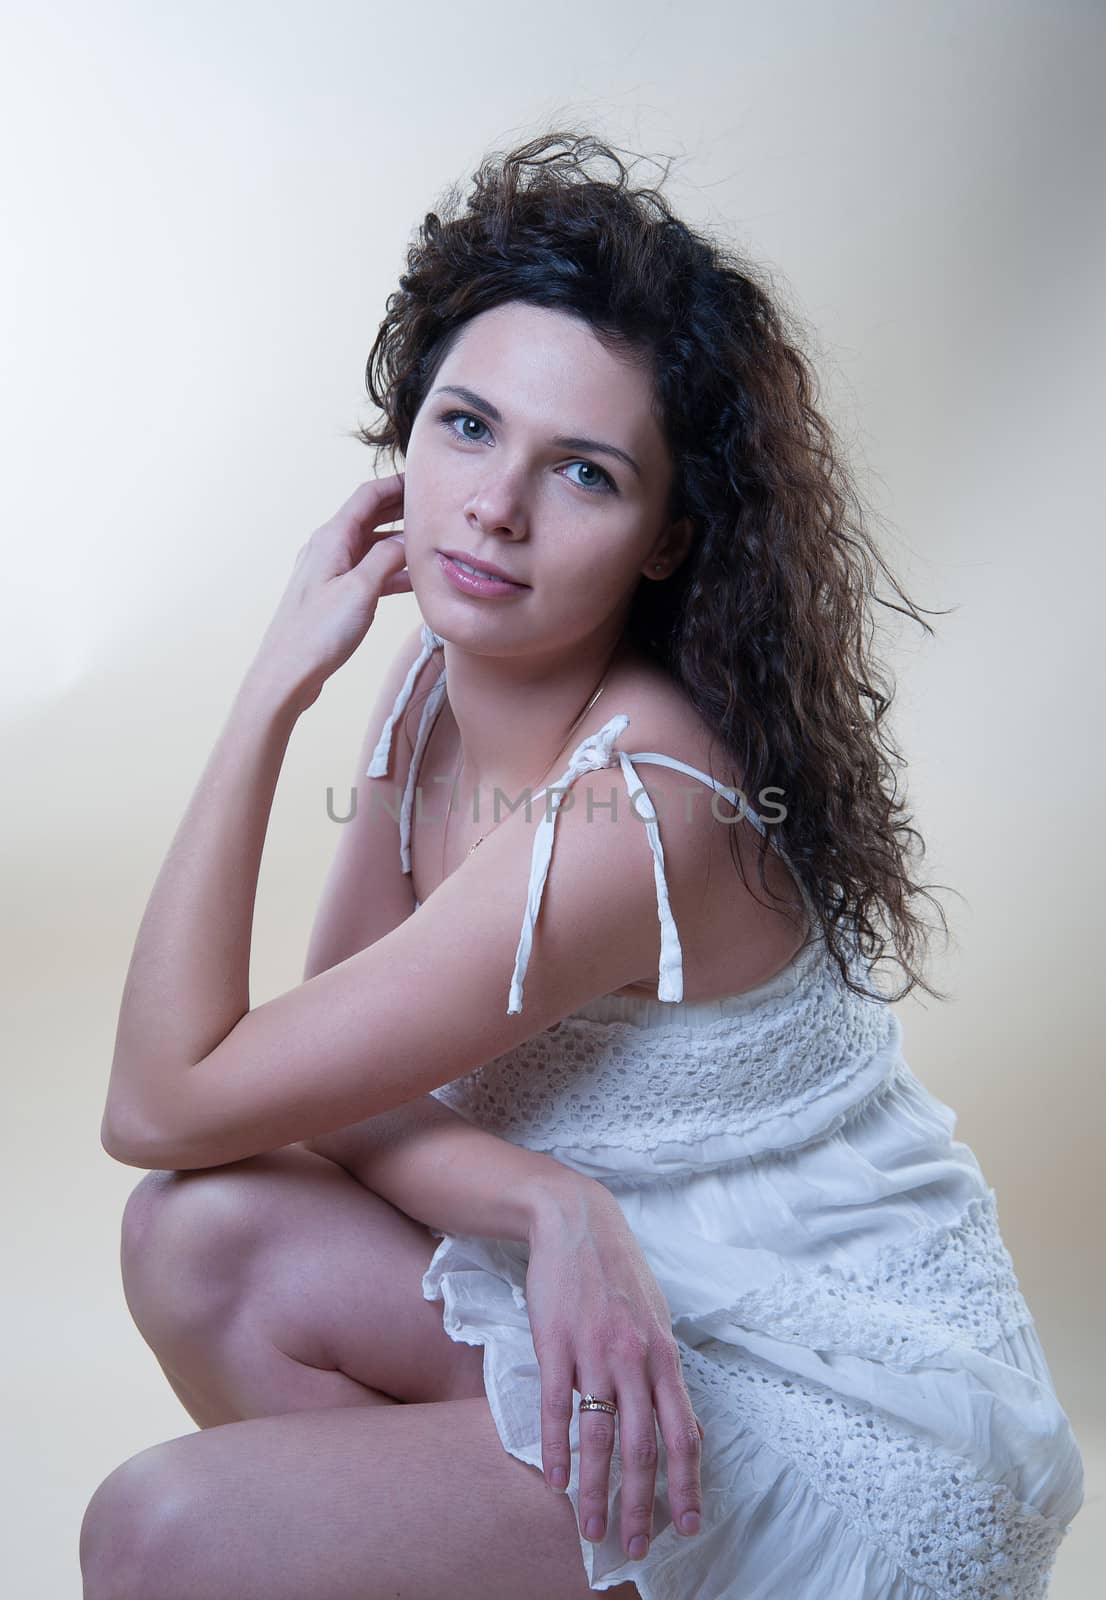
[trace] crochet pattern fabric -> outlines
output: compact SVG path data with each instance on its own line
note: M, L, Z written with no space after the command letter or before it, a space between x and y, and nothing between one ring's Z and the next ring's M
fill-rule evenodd
M1001 1234L996 1198L970 1148L954 1138L956 1114L921 1085L903 1058L901 1023L885 1001L853 993L817 937L766 984L725 1000L683 1002L681 952L663 879L663 850L651 834L663 939L657 1000L608 995L434 1093L446 1106L500 1137L539 1150L605 1184L617 1199L668 1301L690 1398L702 1423L703 1532L689 1541L673 1529L662 1441L657 1472L653 1538L645 1561L631 1563L620 1549L620 1453L612 1458L608 1533L601 1543L580 1539L584 1569L595 1592L632 1580L644 1600L1044 1600L1057 1547L1083 1500L1083 1462ZM484 1347L484 1386L504 1449L540 1471L540 1376L526 1309L526 1245L443 1234L422 1282L425 1298L442 1301L444 1326L453 1339ZM637 787L636 763L652 760L692 770L653 751L629 756L615 745L629 723L622 714L575 750L559 784L608 764ZM543 885L551 869L556 814L538 831L508 1009L519 1010ZM424 627L424 650L402 689L368 771L387 772L393 729L421 667L443 641ZM444 673L425 704L406 793L444 695ZM579 1422L573 1414L569 1494L578 1517ZM409 871L409 807L400 847Z

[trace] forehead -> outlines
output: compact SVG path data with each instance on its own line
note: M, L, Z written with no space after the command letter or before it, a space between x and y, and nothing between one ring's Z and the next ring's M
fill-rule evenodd
M478 372L486 387L481 391L498 404L571 404L571 413L564 416L565 422L599 421L589 416L593 401L601 409L615 399L634 414L649 414L653 399L652 376L647 362L607 350L584 318L559 310L514 301L479 314L464 325L435 378L437 383L458 379L462 372L472 378ZM497 381L500 392L490 392Z

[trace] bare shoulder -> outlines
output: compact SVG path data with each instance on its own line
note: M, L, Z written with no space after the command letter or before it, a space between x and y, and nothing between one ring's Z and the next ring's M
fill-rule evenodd
M763 865L773 900L759 887L759 838L740 801L736 806L699 778L657 762L633 763L638 783L627 783L617 764L579 776L556 817L556 845L547 869L540 924L548 952L557 922L570 926L582 914L572 884L598 882L617 860L613 909L625 931L644 884L650 909L645 922L648 956L634 978L612 992L655 998L660 954L660 913L656 898L656 865L645 823L651 810L636 791L644 788L655 813L661 872L682 947L685 999L691 1001L741 993L780 971L794 955L806 933L798 892L784 864L769 850ZM711 727L699 715L679 685L646 657L625 661L575 737L594 735L612 716L624 713L629 720L615 747L631 759L637 753L656 753L677 761L743 795L744 777ZM512 882L522 885L514 905L520 927L538 826L547 808L541 802L520 810L485 843L478 854L484 856L494 838L506 857L497 898L510 905ZM436 652L419 672L406 713L404 770L409 762L426 698L443 672ZM415 877L420 859L439 859L431 818L414 819ZM419 768L429 783L436 769L433 738ZM424 884L423 904L437 898L436 873ZM469 933L482 910L470 901Z
M662 844L669 895L684 951L685 999L693 1000L735 995L765 981L788 964L806 937L807 923L799 886L774 849L767 850L763 865L771 899L760 886L761 840L747 813L757 800L747 793L744 773L677 683L655 664L636 661L617 705L631 718L618 743L627 754L654 752L678 761L740 795L736 805L701 779L655 762L634 763L638 778L653 803ZM656 996L655 971L623 992ZM640 802L634 809L642 816L645 808Z
M635 662L622 698L622 707L631 718L622 742L630 753L646 749L673 757L706 773L727 787L741 788L743 776L714 731L702 718L680 686L656 664L644 661Z
M661 755L693 769L700 777L649 759L634 763L639 782L653 800L666 851L670 848L689 865L700 857L705 871L707 859L731 825L735 806L702 779L706 777L731 790L741 790L743 776L714 731L697 712L681 688L661 668L647 661L635 661L618 687L616 699L607 706L607 716L623 711L630 721L618 740L618 747L632 760L635 755ZM645 806L634 807L643 818Z

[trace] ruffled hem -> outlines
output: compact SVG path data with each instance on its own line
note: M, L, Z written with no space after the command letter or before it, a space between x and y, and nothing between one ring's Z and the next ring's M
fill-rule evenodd
M964 1416L955 1400L945 1405L944 1372L921 1376L930 1415L917 1433L892 1428L893 1412L838 1393L839 1363L790 1347L787 1368L756 1350L757 1338L745 1335L741 1347L714 1339L696 1348L679 1338L686 1384L706 1434L702 1456L703 1527L693 1540L679 1535L673 1525L662 1441L656 1480L653 1539L644 1562L630 1562L621 1549L621 1471L617 1442L611 1465L607 1536L598 1545L579 1535L579 1413L570 1422L571 1475L568 1487L589 1587L598 1592L632 1580L645 1600L822 1600L1018 1600L1041 1600L1065 1526L1029 1505L939 1440L947 1421L953 1434ZM515 1243L443 1236L423 1278L423 1298L443 1301L443 1326L454 1341L484 1346L484 1388L501 1442L510 1454L541 1472L540 1377L524 1296L527 1247ZM1072 1446L1065 1499L1070 1516L1081 1502L1081 1466ZM1020 1329L1021 1349L1034 1361L1035 1336ZM985 1433L992 1423L986 1407L977 1414ZM1004 1355L1017 1358L1015 1340L1004 1342ZM808 1364L825 1382L802 1373Z
M956 1116L902 1065L801 1148L782 1136L782 1145L703 1171L704 1145L670 1145L674 1171L635 1183L637 1156L592 1146L596 1177L613 1193L667 1300L692 1402L706 1430L703 1451L704 1533L686 1540L672 1526L662 1448L657 1477L654 1538L644 1563L629 1562L621 1549L618 1456L612 1464L608 1536L599 1546L581 1538L582 1561L592 1590L632 1580L645 1600L889 1600L1041 1600L1061 1536L1083 1502L1083 1464L1000 1232L995 1196L969 1146L953 1140ZM529 1251L524 1244L444 1236L423 1279L423 1296L444 1301L444 1326L455 1341L484 1345L484 1387L502 1441L508 1452L540 1471L540 1379L524 1294ZM575 1414L569 1431L575 1474L580 1439ZM578 1518L574 1477L568 1489Z

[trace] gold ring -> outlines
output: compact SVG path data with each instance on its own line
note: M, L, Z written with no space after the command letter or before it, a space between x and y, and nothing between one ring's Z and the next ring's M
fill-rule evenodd
M582 1397L579 1407L580 1412L593 1410L606 1412L610 1414L617 1414L617 1407L612 1401L600 1399L589 1393Z

